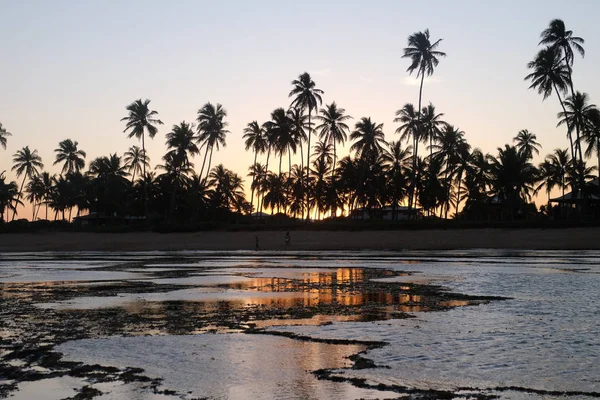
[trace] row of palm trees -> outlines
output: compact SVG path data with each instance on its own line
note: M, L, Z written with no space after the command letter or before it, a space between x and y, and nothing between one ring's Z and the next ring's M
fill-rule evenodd
M13 155L13 169L22 183L6 183L4 174L0 175L0 216L12 209L14 218L25 194L34 207L34 218L38 217L42 204L53 209L56 216L74 208L111 214L156 216L168 220L201 219L216 215L226 216L228 212L248 213L265 209L303 218L342 215L358 208L369 209L391 204L395 214L401 204L407 204L409 215L418 204L426 213L446 217L458 214L463 203L462 217L483 218L490 204L502 204L511 216L524 211L532 196L543 189L549 194L555 187L582 190L594 169L586 166L581 147L586 144L585 158L597 154L600 167L600 113L585 93L575 92L572 78L574 53L584 55L583 40L566 29L563 21L554 19L541 35L540 45L545 46L527 66L533 71L525 78L545 99L555 92L562 107L557 125L566 126L570 150L557 149L536 168L532 163L532 157L540 152L536 136L524 129L518 133L513 144L498 148L495 156L471 148L460 129L446 122L432 103L422 107L424 77L432 75L445 53L438 50L442 39L432 40L428 30L410 35L403 56L412 62L406 71L420 79L418 105L407 103L396 112L398 141L386 142L382 125L367 117L359 118L351 129L351 116L334 101L323 105L323 93L306 71L292 82L290 107L275 109L266 122L251 121L243 131L246 149L254 151L254 161L250 168L250 203L245 198L242 178L220 165L211 169L214 148L225 147L228 134L225 109L219 104L207 103L199 109L195 123L182 122L174 126L166 136L167 151L155 171L148 171L150 164L145 149L145 137L154 138L162 122L148 100L139 99L128 105L124 133L141 141L141 147L133 146L121 157L115 154L93 160L84 174L86 152L79 149L76 141L67 139L59 143L54 164L63 165L58 177L42 171L43 165L37 151L24 147ZM350 154L339 159L337 151L349 141ZM200 174L195 173L193 159L203 153ZM5 146L9 134L0 124L0 145ZM277 172L269 170L271 155L278 158ZM300 152L300 164L292 164L292 155ZM426 146L429 154L419 155L419 144ZM313 135L318 142L311 146ZM283 168L287 157L287 173Z

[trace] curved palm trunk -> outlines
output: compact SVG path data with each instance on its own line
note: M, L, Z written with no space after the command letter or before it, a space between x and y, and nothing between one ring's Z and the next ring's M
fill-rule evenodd
M263 191L262 197L260 201L259 210L259 215L263 214L262 213L264 201L264 197L265 195ZM269 147L269 149L267 153L266 165L265 167L267 175L268 173L268 169L270 154L271 151ZM262 180L262 177L261 178Z
M205 166L206 160L208 154L209 146L207 142L206 146L205 155L203 159L203 162L201 170L200 175L199 175L201 179L202 179Z
M566 44L563 49L565 52L565 62L568 69L569 79L569 84L571 92L572 97L574 100L575 96L574 87L572 79L572 68L568 59L566 55L569 54ZM575 146L580 160L583 161L581 148L580 137L580 125L581 121L576 118L575 124L576 134L576 141Z
M462 180L462 170L459 175L458 182L458 187L457 198L455 218L458 217L458 211L460 203L461 197L460 193Z
M574 147L572 136L571 131L572 133L572 128L567 120L566 125L567 123L568 136L570 143L571 155L573 160L575 161L577 157L576 158L576 153ZM566 112L567 112L562 99L560 95L560 93L557 89L556 85L552 85L554 86L554 90L557 95L558 98L564 113L565 113L566 116Z
M210 174L210 166L212 163L212 158L213 152L215 148L215 147L214 143L211 147L210 145L210 155L208 158L208 168L206 168L206 179L208 179L208 175Z
M416 166L418 154L418 136L414 131L413 136L413 146L415 150L413 157L413 177L411 185L409 203L409 213L412 208L413 204L416 204L415 193L415 180L417 171L416 170ZM418 128L420 129L421 114L422 92L424 80L424 68L421 68L421 78L419 94L418 107L418 118L419 124Z
M332 186L334 193L334 203L332 209L332 214L331 216L335 218L337 214L337 191L335 183L335 169L337 160L336 147L336 142L335 137L333 141L334 152L334 156L332 166L332 171L331 176L332 182Z

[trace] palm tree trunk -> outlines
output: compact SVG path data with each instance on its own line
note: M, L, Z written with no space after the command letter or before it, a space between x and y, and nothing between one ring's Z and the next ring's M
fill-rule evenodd
M254 194L255 188L256 172L255 170L252 178L251 191L251 214L254 210L253 205ZM254 159L253 168L255 168L257 160L257 151L255 151L255 155Z
M212 157L214 149L214 144L211 148L207 170L206 178L208 178L209 172L210 174L210 169L212 161Z
M148 213L148 196L147 183L144 179L144 213L145 221L147 221ZM146 160L145 147L145 136L143 130L142 133L142 152L143 160ZM145 176L146 174L145 163L143 163L143 175Z
M331 182L334 193L334 203L332 209L332 217L335 218L337 213L337 192L335 184L335 169L337 160L336 147L336 142L335 137L333 141L334 152L334 156L332 165Z
M26 178L27 178L27 174L25 174L20 188L19 193L15 202L15 206L12 219L11 221L14 221L17 211L18 204L18 200L20 199Z
M206 146L205 155L204 157L202 166L201 171L199 177L202 179L203 174L205 165L208 152L209 147L207 142Z
M264 173L268 174L268 169L270 154L270 146L267 153L266 165L265 168L266 172ZM264 201L264 192L260 201L259 210L259 217L262 213ZM267 176L263 177L266 178L266 177Z
M566 55L570 53L566 50L568 50L566 44L563 49L565 52L565 62L568 69L569 79L569 84L571 92L572 98L575 99L574 85L572 79L572 68L568 59ZM581 121L576 118L575 122L576 134L576 141L575 145L579 156L580 161L583 161L581 149L580 136L580 125Z
M291 177L291 149L288 145L288 173Z
M568 133L568 137L570 142L571 154L574 161L576 160L576 155L572 138L572 128L569 123L570 122L566 121ZM556 85L554 85L554 90L557 95L562 108L566 116L566 112L567 112L562 99L560 95L560 93L557 89Z
M304 190L305 190L306 199L307 217L307 222L310 217L310 205L309 192L307 186L309 181L310 161L311 150L310 147L312 129L311 120L311 115L312 107L309 106L309 131L307 147L307 168L305 186Z
M45 219L48 220L48 200L46 200L45 205Z
M280 155L279 168L279 177L281 178L282 161L282 157L283 153L284 152L280 151Z
M458 210L460 203L461 197L460 199L460 194L462 179L462 171L459 175L458 182L457 202L456 205L456 214L455 218L459 217L458 216Z
M415 151L413 155L413 177L411 185L410 193L409 206L409 214L411 209L414 201L416 203L414 198L415 194L415 180L417 171L416 170L416 166L418 154L418 138L414 131L413 136L413 142ZM419 94L418 107L418 129L421 129L420 125L421 119L422 92L424 80L424 66L421 69L421 78Z

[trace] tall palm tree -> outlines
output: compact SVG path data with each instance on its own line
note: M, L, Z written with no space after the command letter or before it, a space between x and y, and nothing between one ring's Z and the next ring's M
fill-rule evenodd
M395 133L401 135L400 141L409 141L412 137L412 148L415 149L425 136L420 121L421 116L419 112L412 103L407 103L400 109L396 111L396 117L393 122L402 124L396 129ZM409 191L408 203L409 209L411 208L414 200L414 185L416 182L415 176L411 176L411 187ZM413 154L413 165L411 169L412 173L416 174L417 170L416 165L417 157L416 150Z
M244 129L244 133L243 137L245 140L245 147L246 151L252 148L254 152L254 161L253 166L257 166L257 158L258 154L263 154L267 151L268 143L267 144L266 129L263 123L261 126L257 121L251 121ZM256 186L255 184L257 175L252 175L251 194L251 207L253 207L254 193Z
M190 164L189 157L199 154L199 149L195 142L196 138L194 133L193 126L183 121L177 125L173 125L172 129L166 136L166 143L168 151L173 154L176 165L186 167Z
M321 115L317 116L321 124L315 128L319 131L320 139L333 145L333 161L331 169L331 178L334 183L334 173L337 161L337 150L336 146L338 143L343 145L348 138L348 134L350 129L345 122L353 117L345 114L345 109L339 108L335 102L332 103L319 111Z
M75 172L80 172L85 166L85 162L86 152L82 150L78 149L78 142L70 139L66 139L58 143L59 147L53 151L56 153L56 159L53 165L63 162L64 164L60 173L66 174L65 173L69 174Z
M408 190L408 177L412 172L410 167L412 160L412 146L403 147L402 141L392 141L389 145L389 149L385 149L382 155L382 160L385 166L389 183L388 192L392 207L392 220L397 219L397 208L399 204L407 194Z
M218 164L209 174L209 185L214 187L213 198L217 206L240 212L244 209L245 199L243 189L243 184L241 178L233 172L227 169L222 164Z
M12 134L5 129L2 125L2 123L0 123L0 146L1 146L5 149L6 149L7 141L7 136L12 136Z
M315 156L317 160L323 160L323 163L328 166L333 163L333 145L324 141L319 141L313 146L314 152L313 152Z
M317 88L309 73L305 72L296 79L291 82L293 88L287 97L294 97L291 107L309 110L308 111L308 126L309 132L308 136L306 161L307 173L307 179L308 181L311 151L310 141L311 143L312 126L311 119L312 111L318 109L323 100L321 96L324 92L322 90Z
M566 111L563 99L560 93L566 93L570 79L569 70L566 65L562 62L562 52L558 49L554 47L546 47L538 52L533 61L527 64L528 69L534 70L523 79L531 81L530 89L535 89L542 95L544 100L550 96L554 90L564 113ZM567 126L567 134L570 142L572 158L576 156L571 133L572 131L572 126Z
M537 140L536 135L530 132L526 129L523 129L518 132L517 136L514 137L513 140L520 155L524 156L527 159L532 159L534 153L539 155L539 149L541 146Z
M591 111L597 108L595 104L589 104L589 96L585 93L578 92L574 95L567 98L564 103L565 107L565 111L558 113L559 122L556 126L560 126L564 124L573 128L585 127L589 122L589 117L593 111ZM575 144L575 148L577 151L578 159L583 160L582 155L579 131L578 129Z
M12 171L16 171L17 177L23 176L23 180L18 193L19 198L22 197L23 189L26 178L30 179L39 174L39 169L43 168L42 160L36 150L31 151L29 147L25 146L13 155L13 164ZM16 213L16 201L12 220L14 220Z
M198 110L198 115L197 119L198 125L198 135L197 140L204 146L206 146L205 153L200 176L203 176L208 151L210 150L210 156L207 171L207 177L210 169L214 149L215 145L218 151L220 145L226 147L226 136L229 132L226 128L228 124L224 119L228 114L221 104L217 103L216 106L208 102L202 108Z
M304 164L303 145L308 138L306 131L312 127L312 123L310 126L308 123L308 115L304 114L302 108L297 107L293 107L288 110L288 117L290 118L292 126L292 133L293 139L297 146L300 150L300 168L301 172L304 168ZM302 184L302 181L299 183Z
M560 185L563 178L564 180L564 175L557 174L558 170L552 162L547 158L543 162L539 164L538 169L538 178L539 184L535 189L534 194L537 194L541 190L545 188L547 196L547 204L550 205L550 193L553 189L555 187Z
M545 30L541 34L540 45L548 45L561 52L564 57L564 62L567 68L569 77L568 82L570 89L572 98L576 98L572 77L572 67L574 59L574 48L583 58L585 55L585 51L583 47L584 39L574 36L572 30L567 30L564 21L557 19L553 19ZM576 145L578 148L578 155L580 160L582 160L581 148L579 143L580 139L580 121L575 121L576 139Z
M127 168L129 173L132 174L132 183L135 183L135 178L136 174L142 175L146 167L149 167L149 156L147 156L139 146L133 145L124 154L123 160Z
M139 99L133 102L126 107L129 114L120 120L126 122L125 132L129 131L128 138L135 137L142 140L142 151L145 156L145 134L147 133L150 138L154 137L158 131L157 125L161 125L164 123L159 119L157 118L158 112L154 110L150 110L149 106L150 100L148 99L143 100ZM147 189L145 186L144 193L144 214L147 216L148 207L147 202ZM143 175L146 175L146 164L142 164Z
M156 118L158 116L158 112L154 110L150 110L149 106L150 100L148 99L144 100L138 99L133 102L126 108L129 114L121 119L121 121L126 121L126 127L124 131L125 132L129 131L128 138L135 137L142 140L142 150L145 155L145 134L147 133L150 138L152 138L157 134L158 130L157 125L161 125L164 123L161 120ZM145 164L143 164L143 173L145 176Z

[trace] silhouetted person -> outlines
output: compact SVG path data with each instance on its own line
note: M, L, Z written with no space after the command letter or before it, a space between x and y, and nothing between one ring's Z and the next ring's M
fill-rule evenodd
M260 250L259 241L258 235L257 237L255 234L255 250Z
M285 245L286 247L290 245L291 243L291 237L289 232L290 231L286 232L285 239Z

